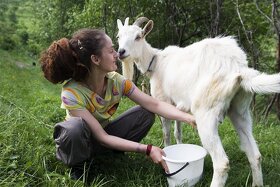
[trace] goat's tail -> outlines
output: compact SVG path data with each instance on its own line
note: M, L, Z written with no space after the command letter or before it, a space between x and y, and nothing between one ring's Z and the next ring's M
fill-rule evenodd
M248 69L242 72L241 73L242 80L241 83L240 82L242 88L247 91L254 93L265 93L263 94L270 93L280 93L280 74L273 74L269 75L264 73L260 73L259 71L252 69Z

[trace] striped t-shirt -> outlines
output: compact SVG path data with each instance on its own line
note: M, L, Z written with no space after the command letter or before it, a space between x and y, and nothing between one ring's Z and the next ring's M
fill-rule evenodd
M116 72L111 72L106 75L107 79L108 77L106 92L104 99L97 94L81 84L71 79L66 82L63 86L61 96L62 103L61 106L62 108L66 109L66 115L67 113L66 119L70 118L69 110L73 110L86 109L98 120L100 124L104 127L108 124L110 117L115 113L120 101L122 96L128 96L134 91L135 87L132 81L126 79L121 75Z

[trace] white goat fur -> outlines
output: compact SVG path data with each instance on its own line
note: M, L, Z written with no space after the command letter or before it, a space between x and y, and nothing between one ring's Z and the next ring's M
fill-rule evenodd
M246 154L250 163L252 172L253 180L252 186L263 186L263 182L261 166L261 155L252 133L252 119L250 113L250 104L253 92L260 93L269 93L280 92L280 74L268 75L248 67L246 56L233 37L219 37L210 39L206 39L183 48L172 46L166 47L163 51L152 47L146 42L145 37L152 29L154 22L150 19L143 29L136 25L128 25L128 17L124 24L119 20L117 21L119 30L118 37L120 58L130 74L130 79L133 74L133 62L137 65L138 69L150 77L151 95L160 100L174 104L180 109L192 113L196 117L197 128L202 144L206 149L210 155L213 163L213 175L211 187L221 187L225 185L229 168L229 160L223 148L218 132L218 126L223 120L226 114L230 118L240 138L241 148ZM151 71L147 72L148 68L153 56L156 56L151 66ZM170 129L170 123L162 129ZM164 140L168 142L166 145L170 143L169 140Z

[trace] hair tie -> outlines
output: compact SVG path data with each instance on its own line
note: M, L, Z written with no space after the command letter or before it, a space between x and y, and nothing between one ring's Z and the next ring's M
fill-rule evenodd
M82 44L80 40L78 40L78 46L80 50L83 49Z

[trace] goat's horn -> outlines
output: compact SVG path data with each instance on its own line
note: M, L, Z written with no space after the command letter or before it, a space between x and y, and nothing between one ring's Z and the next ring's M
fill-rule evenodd
M139 17L139 19L138 17L136 21L135 19L135 23L134 21L133 25L137 25L137 26L141 27L141 25L145 22L149 21L149 19L145 17Z

